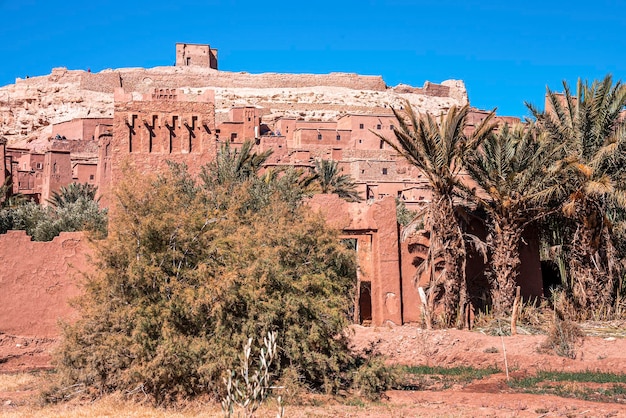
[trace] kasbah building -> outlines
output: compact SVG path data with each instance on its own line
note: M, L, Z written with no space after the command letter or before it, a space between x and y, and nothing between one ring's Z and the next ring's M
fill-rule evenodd
M364 201L356 203L345 202L334 195L315 195L308 204L326 215L329 223L342 231L342 237L355 242L358 264L354 322L375 325L421 322L420 298L414 280L417 267L423 259L428 239L417 235L402 241L396 214L396 198L412 210L421 209L430 198L422 174L379 138L376 133L392 139L396 119L390 108L402 109L407 100L417 111L443 114L452 106L469 103L463 83L452 79L437 85L427 82L420 88L403 85L389 88L380 77L341 73L323 74L253 74L218 71L218 51L208 45L176 43L176 66L110 70L97 73L56 67L49 76L17 79L15 84L0 89L0 185L11 175L13 180L12 193L20 193L44 205L53 192L73 182L97 185L103 203L122 174L121 166L129 162L138 172L151 173L165 168L167 160L185 163L193 175L199 173L200 167L213 159L224 142L237 149L246 141L254 141L256 151L273 150L267 167L312 167L316 159L336 160L342 173L352 176ZM38 283L37 274L58 277L62 286L76 287L71 277L90 268L86 261L87 245L81 233L65 233L48 243L32 243L22 230L0 235L0 289L0 323L4 323L1 306L20 304L20 297L34 297L17 290L21 280ZM543 295L542 273L537 241L529 234L521 250L523 270L518 280L524 297ZM60 311L43 307L57 302L52 292L36 292L42 311L32 313L32 320L55 322ZM466 273L477 285L484 284L482 257L472 255ZM469 131L487 116L487 111L472 108L469 115ZM484 229L477 218L472 232L484 236ZM500 123L520 122L516 117L496 117ZM31 254L25 264L23 254Z

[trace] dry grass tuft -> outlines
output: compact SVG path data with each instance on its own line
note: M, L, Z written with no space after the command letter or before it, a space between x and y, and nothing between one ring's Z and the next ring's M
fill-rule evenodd
M0 374L0 392L11 392L28 389L35 385L39 381L39 377L37 375L29 373L20 373L16 374Z
M541 345L541 349L551 351L560 356L575 359L577 355L577 349L584 339L584 334L577 323L567 320L562 320L555 317L553 325L546 339Z

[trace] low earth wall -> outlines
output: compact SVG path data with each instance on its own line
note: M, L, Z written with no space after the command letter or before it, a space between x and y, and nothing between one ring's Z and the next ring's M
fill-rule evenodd
M88 90L110 93L117 87L122 87L128 91L149 92L155 87L165 88L194 87L257 88L289 88L325 86L347 87L353 89L384 91L387 87L381 76L368 76L351 73L305 74L269 73L254 74L243 72L232 72L220 71L203 68L181 67L159 67L152 69L122 69L97 73L69 71L65 77L73 79L77 76L80 80L80 88Z
M93 250L85 235L79 232L62 233L51 242L33 242L24 231L10 231L0 236L0 333L24 336L51 337L58 336L60 331L58 321L61 319L70 320L76 316L76 312L67 302L81 293L79 285L84 273L92 268L88 259Z

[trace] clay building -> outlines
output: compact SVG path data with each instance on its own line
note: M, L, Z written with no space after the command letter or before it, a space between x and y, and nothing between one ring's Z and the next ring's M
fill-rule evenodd
M129 163L141 173L152 173L166 168L167 161L182 162L186 163L192 173L197 174L202 166L214 158L217 151L214 100L213 91L209 90L202 94L186 94L177 89L155 89L149 94L126 93L121 87L115 91L115 110L111 137L107 133L101 134L99 161L101 166L98 170L97 182L101 195L105 195L104 202L111 185L122 177L122 165Z
M200 44L178 43L176 45L176 66L197 66L208 67L217 70L217 49L213 49L207 44Z
M12 182L12 187L9 194L19 194L30 200L37 202L41 202L41 197L43 184L44 168L44 154L33 152L27 149L5 147L4 152L4 158L7 170Z
M354 138L354 148L367 150L390 149L389 145L385 143L376 135L379 134L391 139L394 137L393 131L394 127L397 123L395 116L392 114L347 114L338 119L337 123L338 129L347 129L351 131Z
M95 141L97 138L95 134L98 127L102 125L106 126L110 126L113 122L111 118L77 118L69 121L53 124L52 129L52 138L57 140L61 139L66 140Z
M229 110L229 120L223 122L218 124L216 130L216 139L223 141L227 141L233 144L241 145L248 140L253 141L261 136L261 120L259 111L256 107L250 106L236 107Z

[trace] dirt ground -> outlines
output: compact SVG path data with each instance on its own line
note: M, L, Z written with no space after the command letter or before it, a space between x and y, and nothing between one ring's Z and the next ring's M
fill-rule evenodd
M490 336L476 331L443 330L429 331L407 325L399 327L371 327L353 326L352 340L356 349L371 347L387 356L389 364L443 366L470 366L480 369L495 367L503 371L472 382L435 390L396 390L387 392L385 399L379 402L369 402L352 399L321 398L306 405L287 405L286 416L305 417L404 417L423 416L446 417L580 417L626 417L626 396L611 403L590 401L549 395L533 395L514 390L508 385L505 371L508 366L510 379L533 375L539 371L593 371L626 374L626 338L612 336L611 332L605 332L603 336L588 336L576 348L576 359L565 358L540 350L545 335ZM114 401L111 406L93 410L91 405L79 407L58 406L41 409L34 400L37 391L35 383L0 388L0 416L220 416L219 407L214 406L175 413L150 409L125 413ZM51 368L51 353L57 342L54 338L20 337L0 334L0 373L6 375ZM604 325L604 329L615 329L616 335L625 330L625 323ZM259 416L275 416L275 409L264 409ZM587 384L589 389L595 384Z

